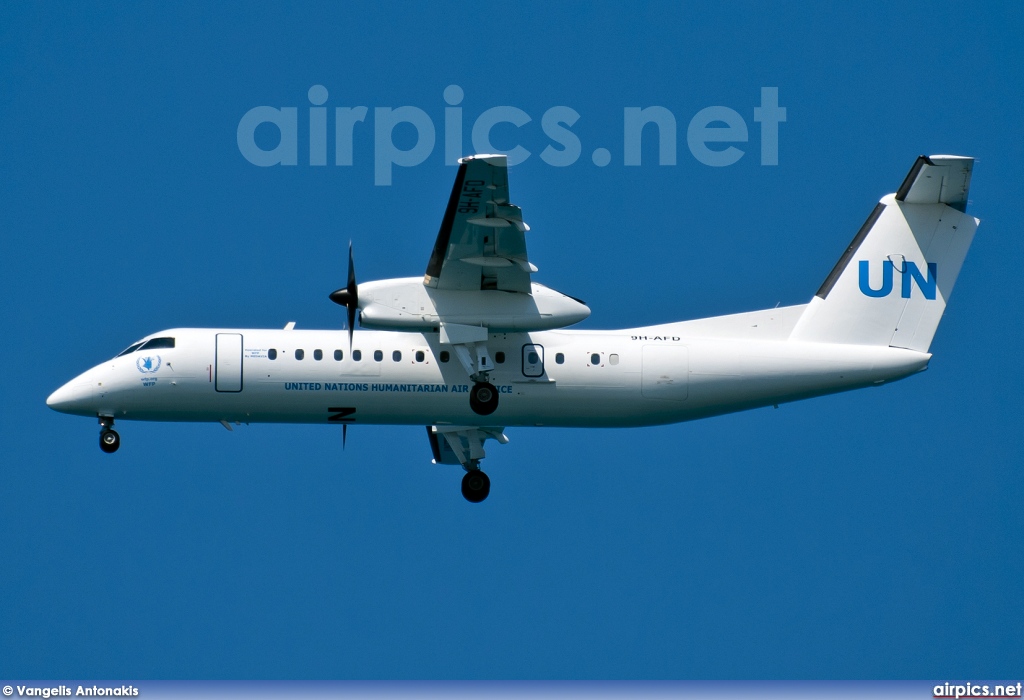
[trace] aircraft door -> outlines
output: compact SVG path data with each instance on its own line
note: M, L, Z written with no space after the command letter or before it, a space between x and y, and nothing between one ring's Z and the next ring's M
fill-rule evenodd
M534 344L525 344L522 349L522 371L524 376L531 377L539 377L543 375L544 371L544 350L543 346Z
M233 333L218 333L216 337L215 380L215 389L219 392L242 392L242 355L243 343L241 334Z

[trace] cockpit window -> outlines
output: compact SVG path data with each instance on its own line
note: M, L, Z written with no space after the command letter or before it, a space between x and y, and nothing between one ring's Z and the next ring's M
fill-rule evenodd
M140 342L134 344L130 346L121 352L116 355L116 357L124 356L133 352L140 348L144 344L141 340Z
M161 338L154 338L147 341L140 347L137 349L141 350L162 349L173 349L175 346L175 338L171 337L163 337Z

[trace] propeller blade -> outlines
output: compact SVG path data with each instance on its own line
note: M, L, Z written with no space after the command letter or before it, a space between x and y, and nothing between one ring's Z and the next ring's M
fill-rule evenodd
M348 307L347 312L347 320L350 350L350 354L351 356L353 341L354 327L356 312L356 307L353 305Z
M351 240L350 239L348 266L348 275L347 288L351 295L355 298L357 293L356 277L354 268L353 247Z
M348 268L348 281L346 290L350 301L347 307L347 315L350 351L351 354L353 339L356 312L358 308L358 291L354 266L353 245L350 239L349 249Z
M349 249L347 286L332 292L328 297L335 303L347 307L347 324L349 337L350 353L352 349L354 328L358 306L358 287L354 267L353 245L350 240Z
M343 452L345 448L347 441L347 423L343 423Z

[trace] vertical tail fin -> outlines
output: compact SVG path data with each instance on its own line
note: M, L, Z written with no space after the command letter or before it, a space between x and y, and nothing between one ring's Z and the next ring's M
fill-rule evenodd
M897 192L882 198L808 306L794 328L790 339L818 342L893 346L927 352L979 222L965 212L974 159L956 156L920 156Z

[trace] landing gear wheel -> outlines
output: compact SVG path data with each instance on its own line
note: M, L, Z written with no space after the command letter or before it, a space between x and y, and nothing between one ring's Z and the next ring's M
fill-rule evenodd
M486 499L489 493L490 487L490 482L489 478L485 473L478 469L474 469L467 472L463 478L461 487L462 493L466 500L473 503L479 503Z
M497 409L499 397L497 389L489 383L485 382L477 382L470 391L470 405L473 411L480 415L490 415Z
M109 430L103 430L100 434L100 447L103 452L108 453L113 453L118 450L120 443L119 434L110 428Z

